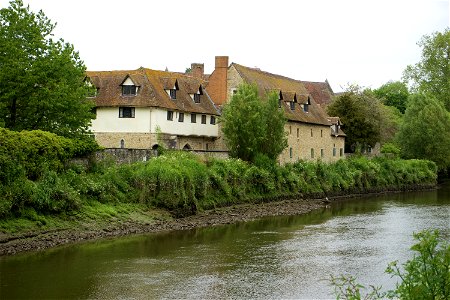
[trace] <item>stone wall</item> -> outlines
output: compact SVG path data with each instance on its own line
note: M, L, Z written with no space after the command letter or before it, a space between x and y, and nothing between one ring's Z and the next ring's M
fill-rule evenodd
M285 127L288 139L288 146L282 153L279 158L281 164L293 162L300 160L315 160L319 159L326 162L330 162L335 161L344 157L344 146L345 138L331 135L331 127L324 125L319 125L288 121Z

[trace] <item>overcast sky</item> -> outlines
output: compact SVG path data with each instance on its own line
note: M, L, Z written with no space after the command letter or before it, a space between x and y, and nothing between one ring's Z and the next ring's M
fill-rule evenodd
M405 66L419 62L421 50L416 44L424 34L441 31L449 26L450 0L284 0L230 0L224 1L196 0L146 1L142 0L23 0L34 11L41 9L56 24L55 35L73 44L89 70L118 70L135 69L141 66L157 70L184 71L192 62L204 63L206 74L214 70L214 56L219 55L229 56L230 61L300 80L311 81L323 81L327 79L335 91L340 91L349 83L356 83L362 86L376 88L390 80L400 80ZM9 0L0 0L0 7L8 7Z

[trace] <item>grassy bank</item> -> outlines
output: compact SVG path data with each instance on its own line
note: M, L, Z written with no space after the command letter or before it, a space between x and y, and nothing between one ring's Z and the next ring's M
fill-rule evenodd
M22 172L13 180L8 182L3 181L1 186L0 227L3 232L19 231L35 227L54 228L69 226L74 222L104 222L114 219L124 220L139 219L143 222L150 222L155 218L168 218L166 214L154 210L159 209L170 212L177 217L190 215L202 210L242 203L251 203L281 199L319 197L393 190L403 190L436 185L436 165L430 161L377 158L370 160L363 157L357 157L328 164L319 161L315 162L301 161L283 166L272 165L258 166L234 159L220 160L213 159L205 160L186 152L171 152L146 162L118 166L106 163L94 164L85 167L78 165L67 166L63 169L42 168L31 177Z

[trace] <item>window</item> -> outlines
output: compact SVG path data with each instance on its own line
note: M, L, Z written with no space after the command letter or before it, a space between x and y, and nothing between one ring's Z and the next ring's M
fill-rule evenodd
M292 134L292 128L293 127L289 126L289 134Z
M303 110L304 112L308 112L309 110L309 105L308 104L304 104L303 106Z
M206 124L206 115L202 115L201 118L201 122L202 124Z
M344 154L344 149L342 148L340 148L340 156L341 158Z
M290 158L294 157L293 156L293 150L291 146L289 150L290 154Z
M215 125L216 121L215 116L211 116L210 120L210 124Z
M337 156L336 155L337 149L335 148L333 148L333 157Z
M289 102L290 104L290 108L291 110L295 110L295 103L293 101Z
M314 150L315 149L311 148L311 158L314 158Z
M322 149L320 150L321 154L321 158L325 157L324 156L324 149Z
M134 85L123 85L122 88L122 95L125 96L132 96L136 95L137 87Z
M322 138L323 136L323 130L321 130L321 134L320 134Z
M283 107L282 106L282 100L279 100L278 103L279 108Z
M178 121L179 122L184 122L184 113L180 112L179 114Z
M196 103L200 103L200 94L194 94L194 102Z
M191 123L196 123L196 114L192 113L191 116Z
M170 98L174 100L176 99L176 89L170 89Z
M299 138L299 128L297 128L297 138Z
M134 118L135 116L135 108L133 107L119 107L119 118Z
M167 111L167 120L172 121L173 121L173 111Z
M313 137L313 129L311 129L311 137Z

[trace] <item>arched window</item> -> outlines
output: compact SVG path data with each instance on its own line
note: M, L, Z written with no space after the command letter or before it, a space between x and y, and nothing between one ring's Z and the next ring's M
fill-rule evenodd
M121 139L120 144L120 148L123 148L121 149L125 148L125 143L124 139Z

